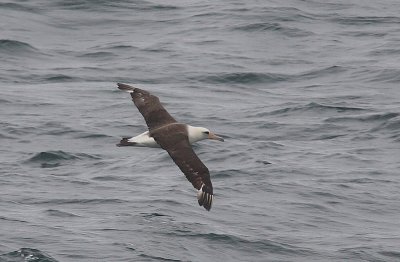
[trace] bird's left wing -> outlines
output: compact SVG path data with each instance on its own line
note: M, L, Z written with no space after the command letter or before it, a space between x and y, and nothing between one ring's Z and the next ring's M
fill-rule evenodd
M156 136L153 138L159 143L161 147L165 149L176 164L185 175L186 177L198 191L197 197L199 205L202 206L209 211L211 209L213 198L213 189L208 168L205 166L195 153L192 148L190 144L188 139L182 139L173 145L169 144L172 141L163 141L163 139Z

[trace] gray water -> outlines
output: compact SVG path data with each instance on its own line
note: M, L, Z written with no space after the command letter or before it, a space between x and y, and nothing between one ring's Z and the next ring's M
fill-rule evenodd
M400 161L400 3L396 1L173 1L20 0L0 2L0 261L358 261L400 261L400 256ZM146 130L145 122L126 93L117 90L116 82L131 84L156 94L171 114L179 121L208 128L225 137L225 142L203 141L193 147L210 171L216 197L213 207L209 213L197 204L196 191L163 150L149 148L115 147L121 137L136 135Z

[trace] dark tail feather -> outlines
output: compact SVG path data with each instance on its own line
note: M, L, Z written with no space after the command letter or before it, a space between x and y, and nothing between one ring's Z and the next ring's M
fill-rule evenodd
M131 138L122 138L122 140L120 141L121 142L115 145L119 147L126 146L133 146L137 144L136 142L131 142L127 141Z

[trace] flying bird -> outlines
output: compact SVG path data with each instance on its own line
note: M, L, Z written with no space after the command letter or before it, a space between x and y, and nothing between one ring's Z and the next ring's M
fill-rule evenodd
M213 200L213 189L208 168L202 162L195 153L192 148L191 144L200 140L209 139L224 141L222 137L216 135L206 128L202 127L197 127L177 122L166 110L159 101L159 98L144 90L125 84L118 83L118 89L129 92L135 105L144 118L149 130L133 137L124 137L117 146L159 147L167 151L170 156L186 177L198 191L197 196L199 205L210 211Z

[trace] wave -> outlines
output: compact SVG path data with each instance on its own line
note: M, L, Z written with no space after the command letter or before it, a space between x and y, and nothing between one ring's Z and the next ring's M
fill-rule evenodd
M29 248L21 248L19 250L4 254L0 255L0 261L19 262L35 261L36 262L56 262L58 261L48 255L44 252L37 249Z
M149 259L153 261L153 260L158 261L168 261L177 262L181 262L182 260L175 259L162 257L160 256L152 255L148 255L143 253L139 255L141 257L146 259L146 261Z
M297 28L287 27L279 23L261 22L259 23L250 23L237 26L236 26L231 29L236 30L238 30L248 32L253 32L274 31L279 32L287 36L294 37L304 37L309 36L314 34L313 32L300 29Z
M41 152L36 154L36 155L29 159L29 161L34 162L50 161L67 160L77 159L78 157L72 154L67 153L63 151L48 151L44 152Z
M8 2L10 3L0 3L0 9L8 9L18 11L35 12L36 12L40 9L36 9L31 6L27 5L22 5L14 3Z
M329 66L324 68L320 68L308 71L295 75L291 76L291 80L298 81L296 80L303 79L313 79L319 77L326 76L330 76L341 73L347 71L347 69L346 68L341 66L333 65L334 66Z
M287 81L296 82L302 80L307 80L314 79L320 77L329 76L347 71L347 68L340 66L330 66L323 68L319 68L295 74L270 73L266 72L241 72L227 73L211 74L204 77L200 77L197 80L203 81L214 84L219 83L227 83L246 84L269 83L273 83Z
M399 114L393 113L389 113L386 119L382 122L370 130L372 132L382 132L386 134L389 134L389 137L395 141L398 142L400 141L400 131L399 133L400 127L400 119Z
M64 218L77 217L81 217L72 213L67 212L53 209L48 209L46 212L51 216L59 217Z
M83 153L79 153L75 154L70 153L59 150L60 151L47 151L38 153L33 156L24 162L27 163L40 163L41 168L51 168L60 166L63 163L75 160L76 160L99 159L100 157L95 155L91 155Z
M210 75L201 80L210 83L231 83L244 84L265 83L270 83L279 82L287 80L287 76L282 74L267 73L245 72L239 72L235 73L225 73Z
M360 26L364 25L381 24L399 24L400 22L400 18L398 17L386 16L388 17L370 16L350 16L348 17L337 17L330 20L333 22L338 23L346 25L356 25Z
M83 79L79 77L67 75L65 74L57 74L52 73L48 74L34 74L18 75L14 78L13 79L14 83L25 83L29 84L40 83L50 83L48 82L54 83L58 83L75 82L82 81Z
M110 58L117 57L116 53L103 51L99 51L97 52L86 53L79 56L77 56L83 58L96 59L108 59Z
M398 69L391 68L387 69L384 69L377 72L371 75L371 72L368 72L369 76L368 77L372 82L376 82L383 83L381 82L391 83L395 83L397 84L400 80L400 70Z
M25 53L23 54L38 52L39 50L27 43L15 40L5 39L0 39L0 52L8 54L16 54Z
M266 112L260 113L255 116L260 117L262 117L268 115L285 115L291 113L301 112L314 111L320 114L322 112L337 112L341 113L346 112L356 112L363 111L367 110L359 107L358 107L335 105L326 105L314 102L312 102L305 105L295 106L291 107L287 107L280 109L275 110L270 112Z
M212 244L213 242L222 243L234 246L239 249L244 251L248 250L252 252L256 251L261 254L265 254L265 252L280 254L300 255L308 255L312 253L312 251L308 249L302 248L292 245L269 240L265 239L261 240L250 240L243 237L228 234L210 233L193 233L185 231L182 232L177 231L173 232L165 233L168 235L182 237L200 238L204 239Z
M69 82L81 80L79 78L70 76L63 74L49 74L45 76L44 77L43 81L50 82Z
M400 259L400 252L396 250L391 250L393 251L384 251L378 252L382 255L386 257L394 258L396 259Z
M340 117L331 117L325 120L325 122L352 122L356 121L361 122L368 122L385 121L398 117L400 114L398 113L392 113L388 112L390 113L378 113L363 115L348 116Z
M136 0L133 4L131 1L123 0L114 1L100 0L80 0L74 1L62 0L53 5L66 9L73 10L103 10L109 12L111 8L121 8L133 10L148 11L152 11L175 10L180 8L178 6L163 4L154 4L150 2L146 1L140 1Z
M69 199L58 199L38 200L36 201L32 199L28 199L24 201L24 204L40 204L47 205L51 204L58 205L68 204L66 205L73 204L79 204L88 205L86 204L94 205L99 204L97 205L108 204L119 204L128 202L128 201L120 199L114 198L95 198L91 199L85 198L80 199L78 198L73 199L67 198Z

